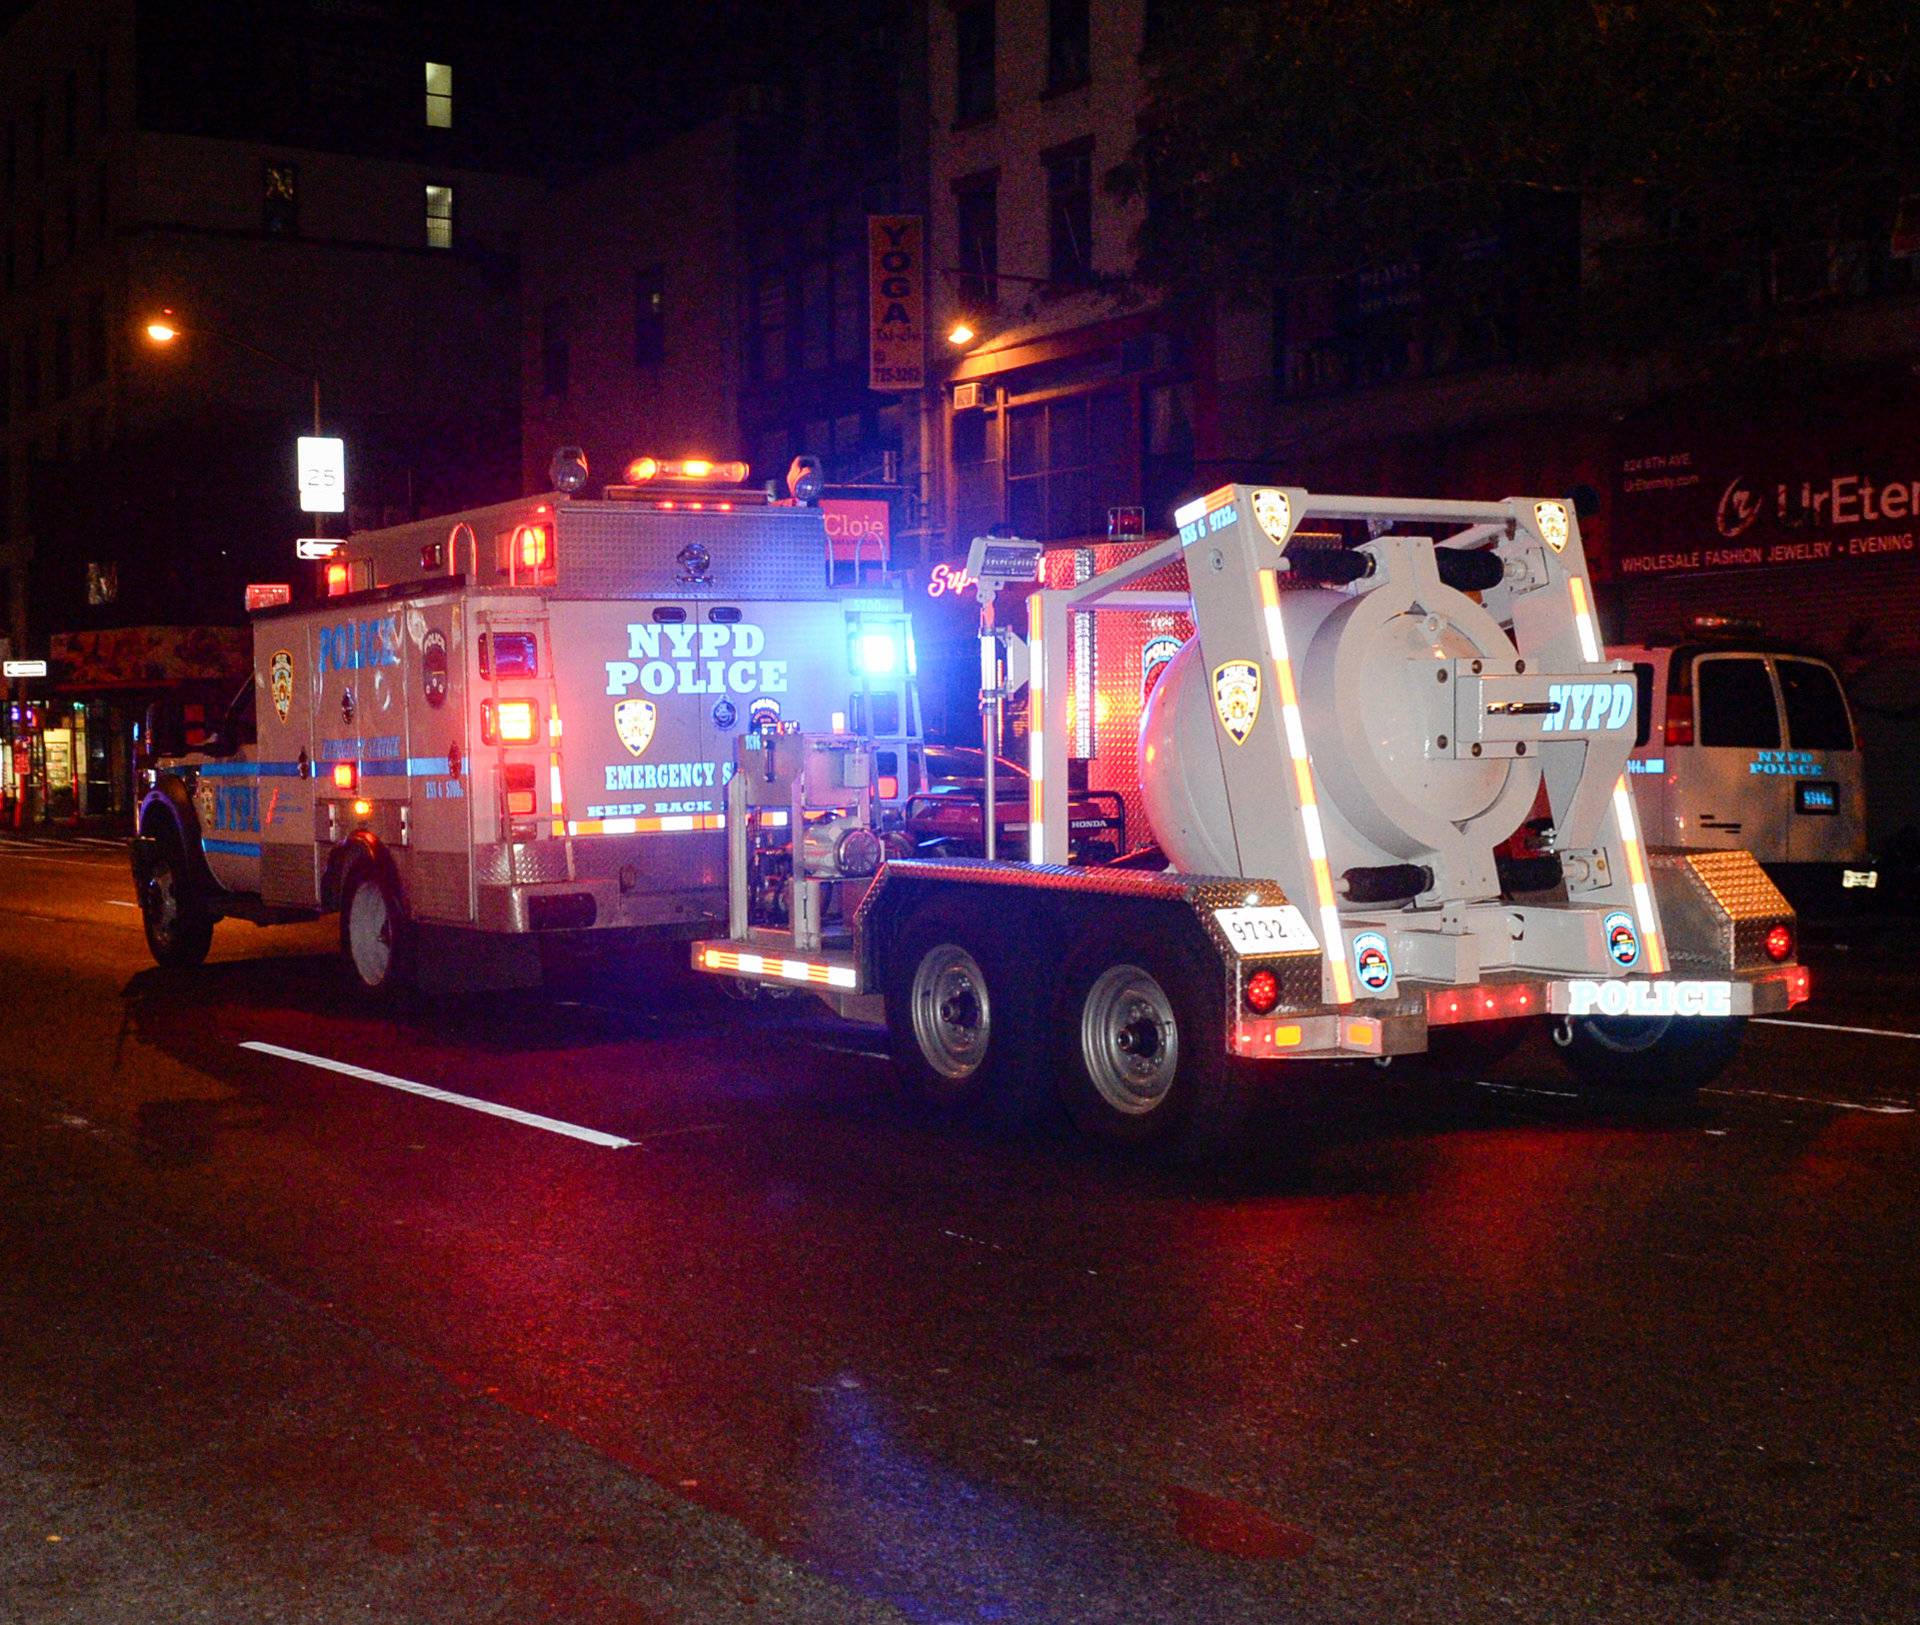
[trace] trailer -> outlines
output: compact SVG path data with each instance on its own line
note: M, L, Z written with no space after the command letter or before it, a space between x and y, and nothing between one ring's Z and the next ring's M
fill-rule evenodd
M213 741L191 751L157 738L131 853L137 892L155 959L174 967L200 963L220 917L272 924L339 913L341 950L355 987L378 994L406 982L424 947L452 962L496 964L499 980L532 980L542 938L585 944L710 933L726 920L725 789L738 737L855 727L871 742L875 778L867 823L840 858L848 872L905 846L904 807L924 782L911 627L896 589L836 560L818 506L715 483L713 464L639 459L632 479L590 499L559 492L352 536L325 565L325 597L252 616L253 672Z
M877 817L880 743L853 729L738 737L726 795L728 929L693 944L695 968L752 986L804 989L848 1018L886 1027L897 1067L928 1100L1026 1111L1052 1100L1098 1141L1200 1155L1231 1140L1262 1081L1288 1062L1393 1058L1426 1050L1443 1032L1544 1023L1579 1078L1666 1091L1698 1088L1733 1058L1748 1016L1784 1011L1808 997L1792 911L1748 852L1648 846L1626 776L1639 701L1632 666L1601 649L1576 512L1555 498L1467 502L1329 496L1289 487L1231 484L1181 508L1178 534L1076 584L1032 592L1024 640L990 619L995 587L1033 572L1039 549L982 538L968 564L983 589L983 708L998 707L1004 654L1029 668L1026 857L888 861L875 873L845 873L835 843ZM1070 862L1069 738L1089 709L1074 680L1080 616L1174 617L1194 628L1155 682L1141 721L1137 778L1154 845L1100 867ZM1552 867L1521 896L1502 879L1497 852L1543 796L1551 816L1539 842Z

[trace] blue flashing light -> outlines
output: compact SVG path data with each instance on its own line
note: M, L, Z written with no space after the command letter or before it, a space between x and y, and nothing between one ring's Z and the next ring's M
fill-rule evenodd
M854 671L866 676L890 676L898 669L900 656L898 643L892 631L865 629L855 633L852 652Z

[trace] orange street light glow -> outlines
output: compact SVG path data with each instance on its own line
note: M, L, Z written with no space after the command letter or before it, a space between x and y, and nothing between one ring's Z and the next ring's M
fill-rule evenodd
M148 322L145 326L145 332L152 341L162 344L172 342L179 334L179 330L169 318L170 313L164 311L160 317Z
M950 344L959 347L972 343L977 336L975 331L966 321L958 321L949 331L947 339Z

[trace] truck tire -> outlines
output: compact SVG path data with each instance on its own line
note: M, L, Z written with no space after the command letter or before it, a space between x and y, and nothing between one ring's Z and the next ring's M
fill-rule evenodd
M157 833L151 867L138 896L147 943L156 964L169 969L190 969L202 964L210 950L214 921L185 862L177 835L164 830Z
M1199 1160L1222 1151L1242 1126L1252 1099L1246 1069L1226 1052L1225 1013L1220 989L1208 987L1199 956L1184 952L1178 940L1143 941L1144 933L1113 930L1092 934L1072 957L1055 1006L1053 1076L1063 1106L1078 1130L1097 1143L1181 1161Z
M354 863L343 882L340 912L340 942L342 958L354 989L373 999L387 999L410 982L412 974L413 931L395 883L384 865L362 858Z
M1691 1095L1717 1077L1734 1058L1744 1038L1746 1018L1610 1017L1577 1017L1555 1027L1555 1044L1574 1078L1583 1086L1669 1096Z
M1021 941L1021 932L1002 913L989 921L986 911L934 902L907 916L888 959L885 999L891 1052L904 1084L918 1101L944 1112L976 1111L1001 1124L1014 1124L1031 1114L1032 1003L1025 984L1032 976L1017 969L1009 945Z

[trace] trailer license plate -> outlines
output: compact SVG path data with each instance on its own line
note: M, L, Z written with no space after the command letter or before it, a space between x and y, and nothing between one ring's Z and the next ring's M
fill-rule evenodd
M1878 874L1876 870L1844 869L1842 873L1842 889L1877 889Z
M1298 908L1289 904L1276 906L1214 909L1214 917L1240 957L1277 953L1318 951L1319 944Z

